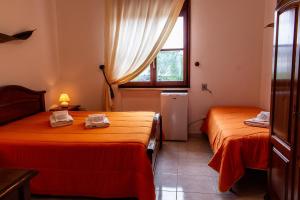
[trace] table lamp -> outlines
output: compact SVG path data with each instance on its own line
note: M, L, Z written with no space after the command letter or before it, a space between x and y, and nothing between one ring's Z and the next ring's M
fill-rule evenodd
M69 94L63 93L62 93L59 98L60 105L63 107L68 107L70 100L69 96L67 95Z

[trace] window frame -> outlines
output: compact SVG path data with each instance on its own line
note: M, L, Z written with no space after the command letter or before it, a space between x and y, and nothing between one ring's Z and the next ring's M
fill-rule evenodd
M189 80L190 74L190 0L185 0L185 1L179 16L184 18L184 23L183 27L184 31L184 44L183 48L162 49L159 51L166 51L183 50L183 81L157 81L156 78L156 71L157 73L156 67L156 63L157 61L155 57L155 59L150 65L150 81L144 82L129 82L125 84L119 85L119 88L189 88L190 86L190 78Z

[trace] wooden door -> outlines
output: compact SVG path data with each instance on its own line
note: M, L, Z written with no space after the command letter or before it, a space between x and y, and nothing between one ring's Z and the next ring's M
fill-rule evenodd
M298 30L297 36L297 40L295 65L294 90L294 101L295 103L293 104L295 112L293 112L293 116L295 119L295 125L293 125L295 128L294 132L295 136L295 140L297 141L295 144L295 155L293 159L295 160L294 169L294 181L294 185L293 190L294 200L296 200L300 199L300 134L300 86L299 77L300 69L299 71L300 63L300 11L298 11L298 25L297 32Z
M295 133L296 121L296 99L297 91L298 67L297 60L299 57L297 54L297 40L299 5L299 0L295 0L293 1L287 1L278 8L275 17L275 21L274 56L274 63L272 85L271 127L271 150L270 155L269 186L269 194L272 200L290 200L294 198L294 186L295 180L294 176L295 156L294 150L297 145L297 138Z

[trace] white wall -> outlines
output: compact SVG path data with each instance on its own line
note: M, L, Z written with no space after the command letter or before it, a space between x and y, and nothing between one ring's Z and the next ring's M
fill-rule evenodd
M265 28L264 30L263 51L262 63L261 72L261 80L260 101L260 105L263 109L268 110L270 110L271 84L272 72L273 57L272 52L273 54L273 42L274 28ZM274 22L274 13L276 4L276 0L269 0L265 1L265 7L264 24L266 25L271 23Z
M264 9L260 0L243 1L239 0L221 1L192 0L192 44L191 61L199 60L201 64L200 69L196 68L192 66L190 112L190 117L191 121L195 121L207 113L209 107L216 105L242 105L257 106L259 102L260 72L262 49L262 39ZM209 88L213 91L212 95L200 91L201 82L207 82ZM199 130L197 125L191 128L191 132L195 132Z
M0 84L20 84L35 89L45 89L49 90L47 98L48 106L56 102L60 92L66 92L70 94L72 103L78 103L90 110L103 109L103 89L104 83L102 75L99 71L97 65L104 63L104 19L105 15L104 0L26 0L1 0L0 5L0 24L4 27L0 30L9 34L30 28L39 28L30 40L23 42L14 42L0 45L0 71L1 75ZM262 94L270 90L264 85L268 82L269 64L262 64L266 68L261 69L262 63L269 61L268 38L266 34L269 30L263 28L267 20L265 13L270 11L265 7L261 0L235 0L227 1L191 0L191 83L189 105L189 122L191 123L190 132L197 133L203 118L210 107L214 105L250 105L257 106L269 101ZM119 106L124 110L147 110L160 111L160 104L159 91L121 90L122 100ZM213 91L213 95L201 91L201 83L208 83L208 87ZM197 60L201 63L199 68L192 65ZM270 0L265 0L267 7ZM262 50L264 46L264 54Z
M97 65L104 63L104 15L104 0L57 0L57 14L59 46L59 57L61 72L61 78L58 87L58 92L67 92L70 96L73 104L80 104L84 107L91 110L98 110L102 109L103 101L103 77Z
M37 90L47 90L46 99L46 105L49 106L55 98L53 94L53 88L57 83L59 75L57 52L55 8L55 0L0 0L0 32L11 35L25 30L38 29L33 33L32 37L25 41L14 41L0 44L0 85L16 84L25 86Z
M190 132L198 134L202 120L210 107L216 105L242 105L259 106L260 97L260 85L261 63L263 37L264 7L260 0L243 1L239 0L223 1L191 0L191 87L189 91L189 112ZM153 91L150 93L143 91L131 91L122 90L123 101L122 105L124 110L160 110L159 95L159 91ZM213 91L212 95L206 92L201 92L201 83L208 83L208 87ZM193 66L194 61L199 61L201 64L200 68Z

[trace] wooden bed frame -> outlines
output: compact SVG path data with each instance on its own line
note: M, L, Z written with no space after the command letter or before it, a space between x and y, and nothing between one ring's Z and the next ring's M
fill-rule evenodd
M8 85L0 87L0 126L35 114L41 112L45 112L45 100L44 95L47 91L35 91L21 86L15 85ZM154 118L152 128L151 135L147 150L147 154L152 164L153 173L155 171L155 167L156 159L158 152L162 146L162 124L161 115L157 113Z
M45 104L44 97L45 91L34 91L21 86L13 85L4 86L0 87L0 125L1 125L23 118L35 114L39 112L45 112Z

